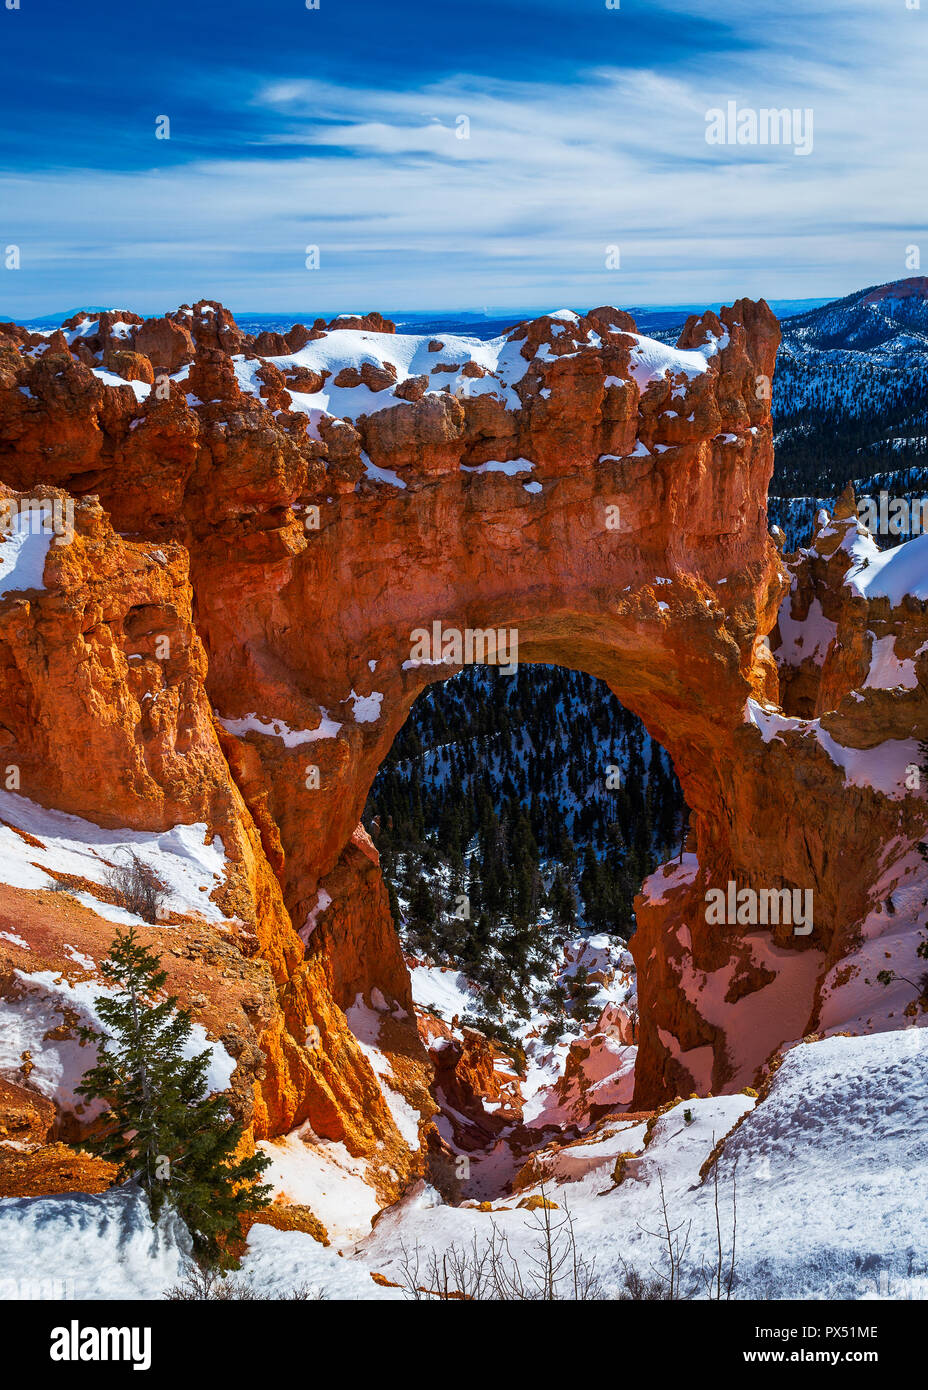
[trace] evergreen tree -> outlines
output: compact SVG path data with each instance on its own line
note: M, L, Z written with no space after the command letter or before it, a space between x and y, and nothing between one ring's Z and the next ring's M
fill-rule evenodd
M197 1255L206 1261L230 1262L224 1252L227 1239L240 1233L240 1216L268 1206L270 1187L257 1182L270 1160L263 1155L237 1156L243 1125L230 1114L227 1097L206 1091L210 1050L188 1057L183 1054L193 1031L189 1012L177 1008L176 996L162 996L167 977L158 956L140 944L134 927L118 931L100 973L115 992L98 1000L97 1010L106 1031L81 1028L82 1040L97 1044L97 1063L85 1073L76 1092L88 1101L103 1100L102 1125L85 1146L118 1166L121 1178L135 1180L147 1194L153 1223L166 1203L174 1207L189 1228Z
M574 975L570 978L568 986L571 1012L574 1018L582 1022L589 1022L595 1019L597 1012L591 1001L597 992L597 986L589 981L587 968L579 966Z
M575 926L577 906L575 894L565 870L558 866L553 882L550 896L553 918L556 925L569 928Z
M437 910L434 896L427 880L423 875L416 878L409 902L409 931L412 943L416 950L430 956L436 946L435 927L437 919Z

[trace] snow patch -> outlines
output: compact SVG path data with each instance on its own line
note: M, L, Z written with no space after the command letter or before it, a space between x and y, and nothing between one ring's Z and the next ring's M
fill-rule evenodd
M227 863L222 841L218 836L207 844L208 827L203 823L176 826L165 832L102 828L79 817L41 807L17 794L0 789L0 829L0 880L14 887L33 890L53 888L56 873L79 876L103 887L110 866L128 863L127 851L132 851L153 870L164 887L163 907L169 914L196 915L220 924L227 919L209 896L225 879ZM76 891L73 895L98 915L116 923L128 923L140 920L126 910L102 901L87 892ZM41 841L41 846L30 844L12 826Z

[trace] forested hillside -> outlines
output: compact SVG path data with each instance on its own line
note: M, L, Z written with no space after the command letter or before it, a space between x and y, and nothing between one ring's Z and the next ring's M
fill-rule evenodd
M578 929L627 939L634 927L632 900L646 874L678 848L686 809L669 757L602 683L582 673L548 666L523 666L511 677L491 667L466 668L451 680L428 688L416 703L372 789L364 816L381 853L395 915L408 951L457 966L496 995L515 978L527 995L532 975L548 970L556 947Z

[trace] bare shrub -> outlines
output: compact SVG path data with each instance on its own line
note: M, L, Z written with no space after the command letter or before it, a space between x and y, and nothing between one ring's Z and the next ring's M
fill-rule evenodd
M664 1300L668 1298L667 1287L663 1280L657 1277L650 1277L644 1276L635 1268L626 1266L624 1272L623 1285L616 1297L618 1301L653 1301Z
M732 1171L731 1186L732 1221L730 1258L726 1272L723 1267L726 1263L723 1248L719 1194L718 1161L713 1166L714 1190L714 1210L716 1234L717 1254L714 1268L703 1265L701 1275L709 1298L716 1301L730 1300L734 1283L737 1227L736 1163Z
M662 1174L657 1172L661 1201L661 1223L658 1230L650 1230L639 1223L640 1229L660 1241L663 1258L661 1264L651 1266L654 1279L650 1280L637 1271L626 1268L625 1277L626 1293L618 1296L632 1298L660 1298L670 1300L686 1300L695 1297L701 1285L707 1298L713 1301L730 1300L735 1283L737 1219L736 1171L731 1172L731 1229L730 1252L726 1255L722 1232L722 1219L719 1195L718 1163L713 1165L716 1258L710 1265L703 1259L696 1270L687 1265L686 1256L692 1222L674 1224L667 1203ZM648 1293L639 1290L656 1287L660 1291Z
M257 1291L250 1279L221 1274L216 1267L203 1267L191 1262L187 1267L183 1281L165 1291L163 1298L168 1301L268 1301L268 1297ZM275 1301L324 1301L328 1295L322 1290L303 1284L273 1297Z
M130 849L128 862L115 865L107 869L103 880L116 899L116 904L147 922L155 925L160 920L159 911L165 898L165 891L156 873Z
M591 1301L607 1297L595 1272L595 1264L579 1253L571 1213L544 1205L531 1212L534 1242L520 1260L511 1249L508 1236L493 1222L489 1236L480 1241L475 1232L468 1246L451 1245L440 1252L432 1249L424 1253L417 1244L411 1251L402 1246L401 1285L407 1298L422 1301Z
M664 1290L663 1297L670 1301L691 1296L683 1292L683 1283L685 1276L685 1258L692 1223L679 1222L672 1226L662 1176L658 1170L658 1177L661 1200L662 1227L654 1232L639 1224L641 1229L661 1242L666 1262L664 1268L651 1268Z

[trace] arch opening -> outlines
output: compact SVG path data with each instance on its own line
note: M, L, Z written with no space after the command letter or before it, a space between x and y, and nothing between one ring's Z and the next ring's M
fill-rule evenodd
M436 1064L437 1124L447 1153L432 1155L432 1166L456 1200L489 1199L552 1134L577 1135L606 1110L623 1111L632 1103L638 1020L636 973L628 945L635 928L634 899L657 865L682 853L690 815L669 755L601 680L563 666L521 665L510 675L493 666L467 666L450 679L431 684L418 696L375 777L361 818L379 853L393 917L411 979L420 1035ZM467 1160L456 1167L449 1155Z

